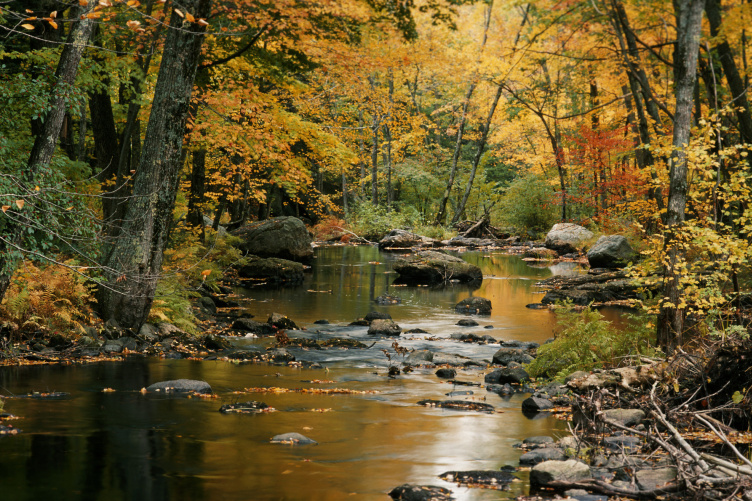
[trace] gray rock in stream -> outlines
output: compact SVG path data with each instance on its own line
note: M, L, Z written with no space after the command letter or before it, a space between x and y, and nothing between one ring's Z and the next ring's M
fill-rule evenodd
M541 487L545 487L551 483L559 481L572 482L591 478L591 472L590 467L583 463L575 460L557 461L559 460L553 460L549 461L545 461L533 467L530 473L530 483L532 489Z
M516 348L502 347L494 354L492 360L494 364L507 366L511 362L516 362L520 364L526 364L532 362L534 359L532 355L525 350Z
M389 496L394 500L399 501L450 501L454 499L451 495L452 491L442 487L426 485L418 485L405 484L396 487L389 492Z
M591 268L623 268L630 262L634 260L637 255L625 237L620 235L615 235L605 236L600 237L590 250L588 251L587 256Z
M538 448L527 452L520 456L519 461L520 465L528 465L526 466L536 465L543 462L552 460L563 461L567 457L563 450L553 447L546 447L544 448Z
M269 442L273 443L295 445L304 445L317 444L317 442L299 433L292 432L274 436Z
M371 321L368 331L369 336L370 335L399 336L402 330L400 326L390 319L384 319L378 318Z
M192 393L211 394L212 392L211 386L205 381L185 379L178 379L154 383L145 389L149 392L163 392L167 393L171 392L184 393Z

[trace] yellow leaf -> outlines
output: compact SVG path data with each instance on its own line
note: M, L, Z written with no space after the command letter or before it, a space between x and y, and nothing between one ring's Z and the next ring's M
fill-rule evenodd
M19 210L22 209L25 203L25 200L21 199L17 200L16 199L15 203Z
M211 273L212 270L208 269L207 270L203 270L200 275L207 276Z
M53 27L53 29L57 29L58 27L57 23L51 20L51 19L49 20L48 21L49 25Z
M37 20L37 17L35 16L31 16L33 17L29 17L25 19L23 20L25 21L32 21Z
M130 0L127 2L127 6L132 7L136 7L140 5L140 2L136 0Z
M82 6L87 6L88 4L88 0L79 0L79 5Z
M6 211L11 208L9 207L11 206L5 205L1 207L3 208L2 209L3 213L8 212Z
M192 15L192 14L186 12L185 17L188 21L192 23L195 22L195 18Z
M35 191L39 192L40 191L40 187L38 186L39 185L35 186Z
M22 24L21 26L26 29L29 30L34 30L34 26L30 24Z
M49 17L52 18L56 18L57 14L57 11L52 11L54 12L51 12Z
M182 18L184 17L184 14L178 9L174 9L174 11L176 14Z
M131 20L126 22L127 27L131 29L132 30L136 30L140 27L140 23L139 21Z
M197 24L204 27L208 26L209 24L205 19L201 18L199 20L198 18Z

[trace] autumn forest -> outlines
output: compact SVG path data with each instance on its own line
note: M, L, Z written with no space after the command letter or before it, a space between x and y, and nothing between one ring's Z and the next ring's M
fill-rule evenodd
M76 291L67 296L94 301L99 316L137 329L151 314L173 319L185 284L217 281L230 252L216 236L251 221L277 216L298 216L322 240L337 230L342 239L377 239L394 227L444 239L463 221L486 221L526 240L541 239L555 222L575 222L601 234L625 234L642 256L629 272L650 290L642 306L654 315L658 343L670 352L688 331L741 333L750 277L752 120L749 101L752 4L744 0L484 0L279 0L24 0L0 4L0 293L7 314L32 277ZM84 308L67 299L63 321L84 323Z

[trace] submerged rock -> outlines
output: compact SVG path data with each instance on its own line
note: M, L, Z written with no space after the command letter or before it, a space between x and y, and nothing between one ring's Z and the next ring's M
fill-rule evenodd
M402 330L400 326L390 319L380 319L375 319L371 322L367 334L372 335L399 336Z
M537 397L529 397L522 402L521 407L523 412L535 413L553 408L554 404L549 400L543 398Z
M242 403L227 404L220 407L219 412L224 413L235 413L252 414L266 412L274 409L270 407L266 403L258 401L250 401Z
M450 501L455 498L451 498L452 491L442 487L434 486L404 484L396 487L389 492L389 496L394 500L399 501Z
M304 445L317 444L317 442L301 434L293 432L277 435L270 439L271 443L287 444L292 445Z
M492 405L473 401L455 400L439 400L428 399L417 402L418 405L454 410L469 411L474 411L490 413L495 412L495 408Z
M385 306L392 305L396 305L402 302L401 298L391 295L386 294L382 294L382 295L378 297L374 300L377 304Z
M488 470L472 470L468 471L450 471L440 474L439 478L448 482L477 485L481 486L490 487L497 486L501 487L505 484L508 484L519 480L516 476L506 471Z
M171 392L186 393L212 394L211 386L205 381L185 379L178 379L154 383L145 389L149 392L163 392L167 393Z

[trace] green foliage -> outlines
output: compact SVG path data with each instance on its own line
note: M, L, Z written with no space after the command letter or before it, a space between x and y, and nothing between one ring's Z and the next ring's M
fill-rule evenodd
M505 191L499 205L500 211L500 218L505 225L509 225L521 230L532 230L541 231L548 230L558 219L558 210L554 190L549 182L536 174L528 173L513 181Z
M196 325L196 319L193 313L189 298L196 295L185 288L176 275L166 275L159 281L155 296L149 316L147 320L153 323L168 322L176 326L182 330L190 334L198 334L198 329Z
M373 241L381 239L388 232L393 229L412 229L421 224L422 220L421 215L414 208L407 206L387 212L386 208L381 206L375 206L367 202L365 202L356 206L352 211L350 225L354 232L360 236Z
M558 333L554 341L539 348L537 358L527 366L528 373L534 377L547 377L562 379L572 372L581 370L588 371L599 368L620 366L631 358L639 355L654 356L656 351L650 344L654 334L654 328L645 315L634 315L629 317L628 325L621 329L616 328L597 311L588 307L579 312L571 308L571 304L565 304L556 311Z

